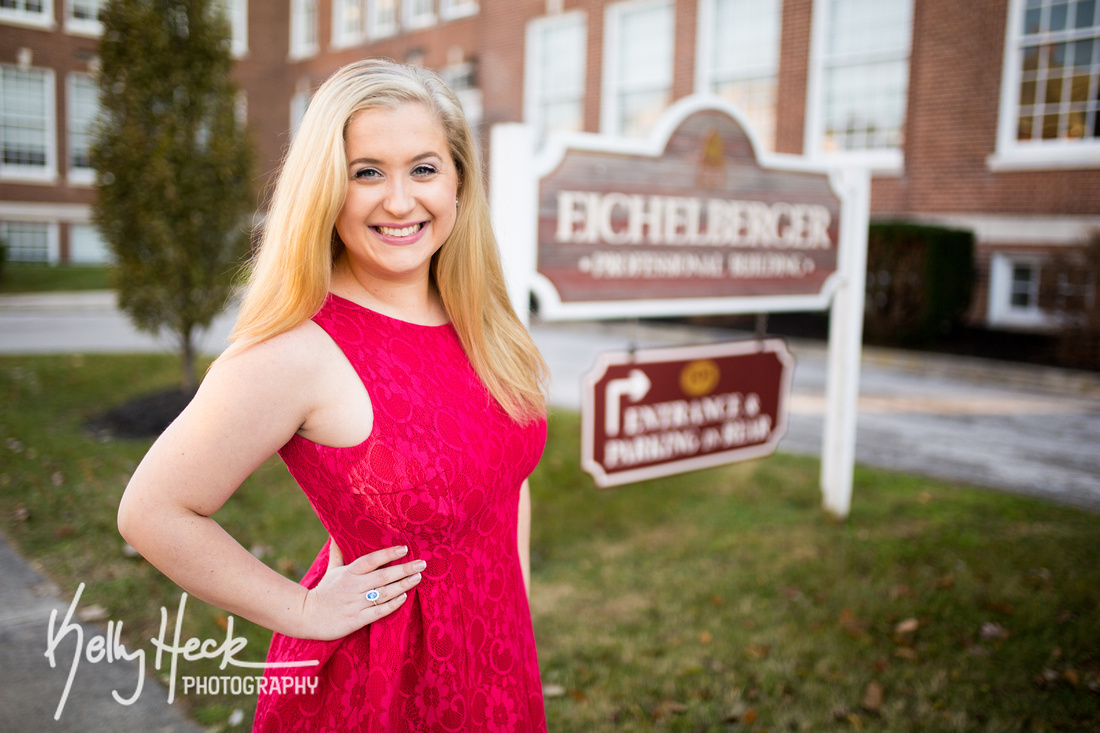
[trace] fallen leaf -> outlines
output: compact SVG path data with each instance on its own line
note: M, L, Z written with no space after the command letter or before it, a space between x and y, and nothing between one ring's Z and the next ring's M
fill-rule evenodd
M895 626L894 633L900 635L906 635L914 633L919 628L920 624L919 620L915 618L909 618L900 622Z
M758 711L754 708L750 708L745 711L741 717L741 722L747 725L752 725L758 719Z
M1079 688L1080 682L1080 677L1078 672L1073 669L1066 669L1063 673L1063 678L1076 689Z
M708 631L704 631L699 634L699 642L702 644L710 644L713 639L713 635Z
M1012 604L1004 601L991 601L984 604L983 608L988 611L1008 616L1012 615L1014 611Z
M842 610L839 616L838 621L841 627L853 637L860 637L866 634L866 626L856 618L851 610L846 608Z
M73 535L75 531L72 525L64 524L56 528L53 533L55 538L62 539Z
M863 721L862 717L857 714L853 713L849 713L845 718L850 725L857 730L862 730L863 725Z
M770 654L770 647L765 645L751 644L746 647L746 653L755 659L764 659Z
M721 606L725 602L722 596L716 594L711 597L710 602L711 605L717 607Z
M652 712L652 716L654 720L662 720L666 718L686 712L687 706L676 701L670 700L664 700L656 706Z
M937 588L943 590L948 590L954 588L955 584L955 579L952 573L948 573L938 579L936 585Z
M902 583L893 586L890 593L893 600L896 600L900 598L909 598L913 597L913 592L911 587L907 584Z
M108 611L103 607L99 605L92 605L85 608L79 612L79 618L86 622L95 622L104 620L109 616Z
M24 506L17 506L12 512L12 517L15 521L24 522L28 520L30 516L30 513L28 508Z
M563 686L555 684L543 684L543 694L544 698L555 698L564 696L566 694L566 690Z
M575 701L579 703L585 703L588 699L586 694L582 691L578 689L571 689L568 693L571 698Z
M902 646L895 649L894 654L895 657L906 659L912 661L917 660L917 652L911 647Z
M866 687L861 703L861 707L869 712L878 713L883 703L884 693L884 689L880 683L872 681Z
M228 630L228 617L224 614L217 614L215 617L215 621L218 626L223 630Z
M987 622L982 625L980 633L982 639L987 641L994 640L1002 640L1008 638L1009 634L1008 630L999 624L992 622Z

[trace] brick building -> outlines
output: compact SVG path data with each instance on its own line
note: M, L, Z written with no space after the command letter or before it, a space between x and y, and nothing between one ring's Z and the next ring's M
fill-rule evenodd
M1093 0L379 0L222 0L232 21L238 78L246 94L248 117L260 146L262 175L269 180L312 90L337 67L363 56L385 56L438 69L457 91L485 141L492 123L525 121L541 133L567 129L640 136L675 99L699 92L720 94L743 110L764 149L872 168L872 217L948 224L977 234L979 271L972 318L997 329L1032 329L1050 326L1038 305L1041 268L1050 253L1081 242L1100 225L1100 2ZM81 157L95 96L89 97L95 50L97 0L4 0L0 5L0 108L4 152L0 165L0 235L14 245L16 255L69 262L102 258L102 248L88 223L91 173Z

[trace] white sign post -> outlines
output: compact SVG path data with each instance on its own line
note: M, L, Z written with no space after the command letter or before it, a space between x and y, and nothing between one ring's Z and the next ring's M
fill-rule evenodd
M826 510L844 518L850 510L858 401L870 184L867 170L826 168L798 156L761 153L753 134L736 109L716 97L693 96L673 104L643 141L578 132L550 137L539 151L533 130L523 124L502 124L492 127L490 185L494 229L500 243L510 297L519 316L527 322L530 296L538 298L540 315L545 320L618 318L829 310L830 322L821 483Z

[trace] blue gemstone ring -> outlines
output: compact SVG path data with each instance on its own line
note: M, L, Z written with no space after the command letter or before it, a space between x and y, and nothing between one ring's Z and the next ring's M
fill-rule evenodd
M376 589L371 589L365 593L365 598L373 604L371 605L376 605L377 600L380 598L380 592Z

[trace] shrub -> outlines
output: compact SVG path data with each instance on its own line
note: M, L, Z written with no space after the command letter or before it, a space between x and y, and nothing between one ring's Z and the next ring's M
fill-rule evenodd
M972 232L903 222L873 223L869 229L865 329L868 340L909 345L927 344L957 328L970 305L974 278L974 237Z

